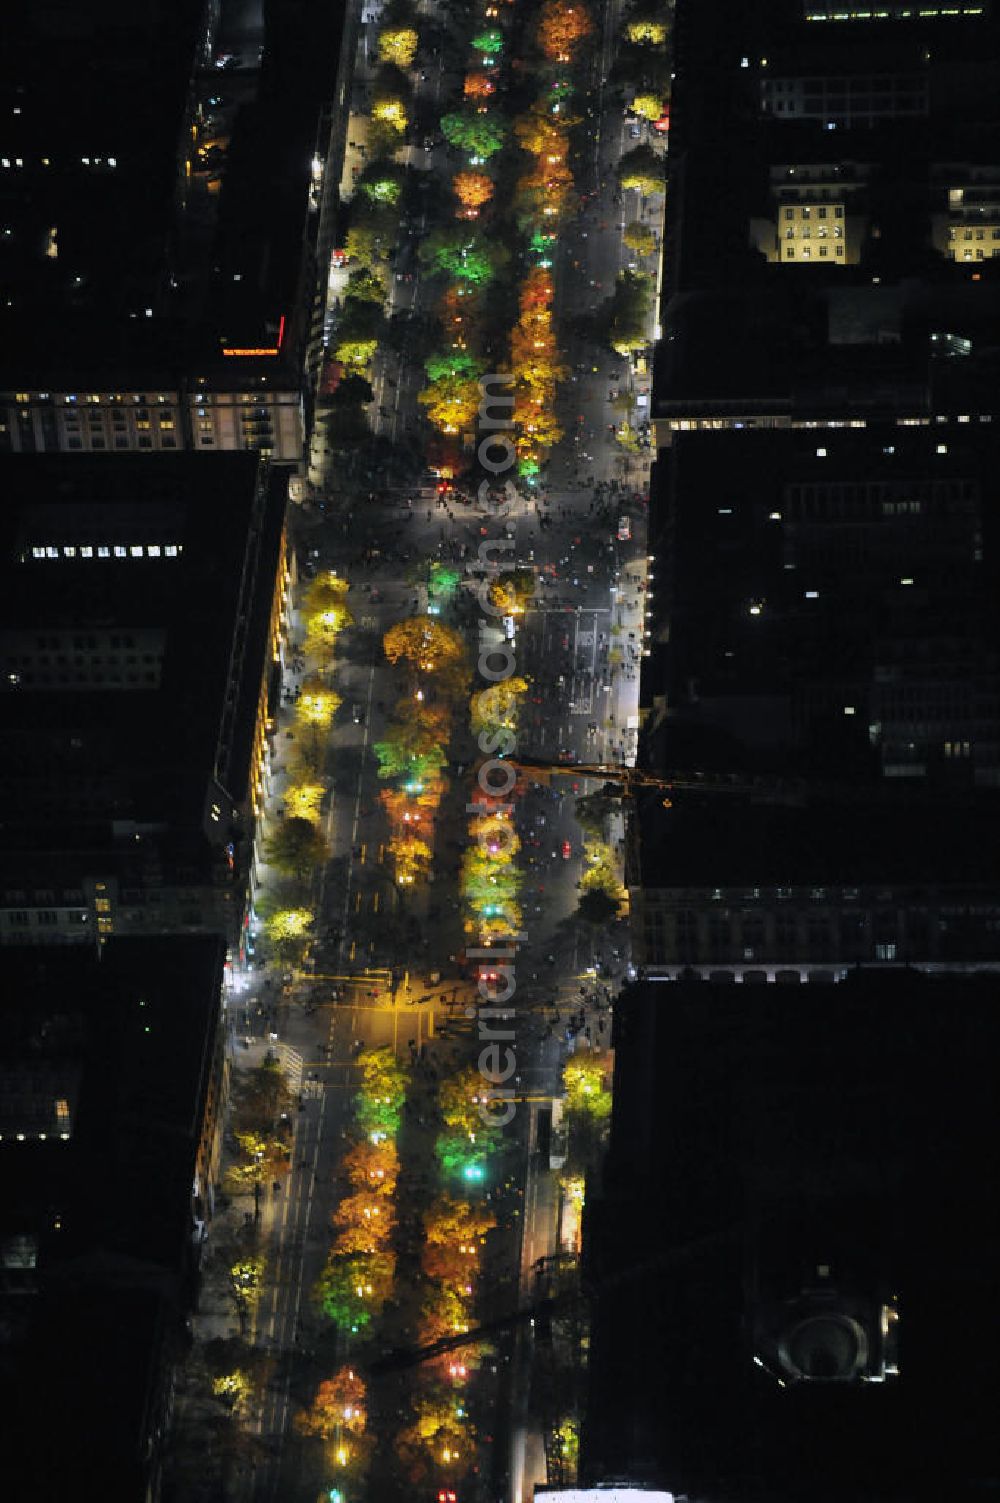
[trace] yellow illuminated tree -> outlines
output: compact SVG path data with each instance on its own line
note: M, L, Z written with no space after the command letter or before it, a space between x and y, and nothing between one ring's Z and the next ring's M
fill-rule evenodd
M636 95L633 101L633 110L637 115L650 121L658 120L663 113L662 100L654 95L645 93Z
M341 697L325 684L324 680L317 676L310 676L302 683L300 695L295 708L296 721L300 727L314 726L325 730L329 727L342 702Z
M378 56L381 63L394 65L402 69L412 68L418 45L418 33L411 27L399 26L385 28L378 37Z
M270 916L265 923L264 930L266 938L274 952L279 958L296 963L301 957L311 936L314 919L310 909L281 909Z
M426 1217L424 1235L428 1244L457 1245L479 1243L496 1224L496 1216L487 1205L457 1198L452 1196L438 1196L431 1204Z
M401 98L391 95L385 95L374 98L371 109L372 118L388 127L400 136L405 132L408 122L405 106Z
M610 1115L612 1098L604 1083L607 1066L606 1059L589 1054L577 1053L569 1058L563 1068L563 1081L567 1111L600 1120L606 1119Z
M285 792L285 802L290 819L317 823L320 817L320 808L325 789L320 783L294 785Z
M466 650L463 638L459 633L428 616L414 616L399 622L385 633L383 643L385 655L394 664L406 660L423 672L435 672L448 665L465 663Z
M665 44L667 36L667 29L663 22L653 18L644 16L637 16L626 23L625 34L628 40L634 44L660 47Z
M429 872L432 855L430 847L422 840L415 838L397 838L389 842L388 849L394 860L396 882L401 885L408 886L425 880Z

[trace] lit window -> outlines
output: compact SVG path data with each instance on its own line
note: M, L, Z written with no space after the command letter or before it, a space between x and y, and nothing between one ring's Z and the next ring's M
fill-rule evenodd
M92 558L94 551L92 546L88 545L83 545L80 550L81 556L84 558Z
M99 545L97 552L99 558L106 558L110 556L110 548L106 545Z
M178 554L178 549L177 545L165 545L164 550L165 556L170 557L176 557Z
M143 545L131 545L129 550L131 557L142 557L144 553Z
M147 548L147 554L151 557L159 557L161 554L161 549L159 545L155 544L150 544Z
M63 555L66 557L75 557L77 552L75 546L65 545L63 548Z
M127 556L127 549L121 545L114 545L114 556L117 558L123 558Z
M827 457L827 450L824 446L816 449L816 457Z
M67 1123L70 1116L68 1100L64 1099L57 1099L55 1103L55 1109L57 1121L62 1124Z

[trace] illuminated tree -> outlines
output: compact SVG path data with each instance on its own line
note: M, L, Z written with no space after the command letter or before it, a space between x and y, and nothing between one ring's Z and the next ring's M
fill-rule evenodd
M425 368L431 381L436 382L452 376L475 380L480 376L485 368L484 363L466 351L458 350L451 350L441 353L436 353L428 357L425 362Z
M623 237L626 246L641 255L651 254L656 247L656 237L652 229L640 221L633 221L627 225Z
M350 272L345 295L350 300L371 303L381 308L384 303L386 295L384 283L379 273L369 267ZM348 376L341 379L333 398L339 396L341 401L359 401L366 402L372 399L370 383L364 382L369 388L369 394L364 396L360 384L365 380L356 376ZM346 386L346 391L341 390Z
M394 162L372 161L365 168L357 180L356 190L364 195L372 204L396 205L400 199L406 174L404 167Z
M333 1223L336 1228L346 1231L361 1230L369 1240L363 1246L351 1250L367 1250L374 1251L385 1244L393 1229L394 1219L390 1205L385 1198L365 1189L343 1198L339 1204L333 1216Z
M433 601L444 601L452 599L456 593L461 579L461 573L454 568L435 560L430 565L427 583L428 594Z
M627 152L622 156L616 169L616 175L621 186L626 189L634 189L643 194L662 193L665 175L665 163L663 158L648 145L642 144Z
M379 122L393 131L399 136L403 135L409 122L404 99L398 93L378 91L373 97L371 114L374 121Z
M443 434L456 434L469 430L474 426L478 412L481 395L480 386L477 381L455 377L445 377L418 392L418 402L426 408L428 420Z
M420 1343L428 1345L445 1338L466 1332L470 1329L470 1321L466 1301L455 1288L439 1287L429 1291L422 1305L419 1326Z
M436 1198L429 1208L425 1222L424 1235L429 1244L469 1244L481 1241L496 1224L495 1214L487 1206L445 1195Z
M374 230L368 226L356 224L349 227L345 240L345 252L349 260L361 262L366 265L372 262L376 255L376 235Z
M495 189L492 179L483 173L465 171L457 174L452 181L453 189L466 214L470 217L477 216L481 207L492 199Z
M295 785L287 789L285 795L285 803L291 819L307 821L314 824L320 819L320 809L325 790L321 783Z
M496 57L501 51L503 47L503 35L501 31L494 28L478 34L471 39L471 47L489 57Z
M636 95L633 100L633 109L636 115L647 120L652 121L660 118L663 112L662 99L652 94L645 93Z
M635 14L626 22L625 35L630 43L661 48L667 40L667 30L665 24L654 15Z
M383 649L390 662L408 661L423 672L435 672L450 664L462 664L467 660L464 640L459 633L427 616L415 616L406 619L389 629L383 637Z
M438 1390L432 1389L418 1393L414 1401L415 1422L401 1431L397 1438L397 1449L407 1468L410 1481L418 1485L435 1470L443 1469L445 1477L451 1480L474 1459L476 1434L462 1400L446 1389Z
M519 706L529 688L527 681L519 676L514 676L474 695L471 706L471 729L476 736L485 730L492 730L502 726L516 727Z
M261 1255L247 1254L237 1260L229 1269L230 1289L232 1296L238 1307L253 1309L259 1301L263 1290L265 1262Z
M593 30L593 24L586 7L576 0L545 0L541 7L537 34L539 45L545 57L552 61L568 63L581 43Z
M555 120L542 108L536 106L515 120L514 129L515 137L523 150L534 156L565 156L568 145L568 127L577 122L568 118Z
M304 614L310 614L325 610L334 605L342 605L350 589L349 581L332 570L323 570L311 580L305 592L302 607Z
M278 870L301 880L328 858L329 851L323 832L307 818L293 817L282 820L265 844L265 860Z
M378 37L378 56L381 63L393 65L400 69L408 69L412 67L416 54L419 39L416 30L409 26L386 27Z
M312 934L313 915L308 909L280 909L265 920L264 931L267 941L275 955L286 962L297 963L302 957Z
M463 86L463 93L467 98L478 99L486 99L495 92L495 86L491 79L484 73L474 73L466 76Z
M342 702L341 697L327 685L322 678L314 675L306 678L302 683L300 694L295 707L296 723L301 727L315 726L323 730L328 729Z
M315 1287L314 1296L323 1314L340 1328L354 1332L364 1329L381 1309L391 1291L395 1260L389 1252L331 1254Z
M324 1440L331 1440L341 1431L359 1435L365 1430L367 1416L367 1389L363 1379L351 1368L344 1366L331 1378L320 1383L310 1407L296 1417L296 1427L301 1434L315 1436Z
M449 143L485 161L498 152L503 146L507 127L500 117L488 117L477 113L457 112L442 116L440 123L442 134Z
M399 885L408 886L425 881L429 872L432 856L431 848L423 841L415 837L392 839L387 847L394 860L395 878Z
M390 1196L394 1191L399 1169L398 1153L394 1143L387 1139L376 1144L366 1140L355 1143L342 1158L342 1169L352 1185L363 1186L382 1195Z
M506 571L495 578L489 586L488 597L491 603L511 614L517 614L523 611L527 603L533 599L536 591L536 580L533 571L529 569L517 569ZM519 690L520 693L526 692L528 687L527 681L523 680L524 688Z
M341 631L353 624L353 616L345 604L331 604L330 606L307 616L306 645L310 651L328 653L332 650Z
M492 279L506 258L506 253L501 246L489 241L475 229L457 227L435 232L421 243L418 253L422 262L438 273L445 274L459 282L467 282L475 286L483 285Z
M367 340L343 340L337 343L334 350L335 356L345 367L355 371L361 371L368 368L377 350L377 339Z
M405 1093L408 1071L387 1046L363 1050L358 1059L362 1080L362 1095L382 1101L396 1109L401 1108Z
M612 1102L611 1092L605 1088L606 1061L590 1054L576 1053L568 1059L563 1068L563 1083L567 1113L578 1114L602 1121L610 1117Z

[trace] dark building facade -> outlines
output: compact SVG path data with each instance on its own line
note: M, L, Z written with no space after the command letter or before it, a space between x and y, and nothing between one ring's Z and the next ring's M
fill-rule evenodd
M992 1299L996 1205L983 1189L996 1183L996 991L994 979L861 970L842 983L817 985L804 996L775 986L747 991L704 983L646 983L627 990L616 1006L614 1103L610 1146L601 1182L588 1187L584 1261L594 1298L588 1407L581 1456L582 1481L639 1476L692 1499L978 1497L996 1471L992 1419L998 1388L978 1314Z
M54 1499L78 1490L81 1477L97 1477L106 1496L136 1501L158 1497L161 1449L172 1406L173 1365L182 1348L184 1317L195 1297L203 1236L218 1167L226 1075L221 1002L225 947L220 937L112 940L99 953L37 947L5 950L4 1038L0 1054L0 1146L5 1190L0 1218L0 1387L6 1419L5 1482L10 1495Z
M285 532L286 486L258 455L13 457L1 460L5 498L2 555L0 764L7 797L0 836L3 893L0 943L95 943L112 934L221 932L235 950L244 941L248 891L252 890L256 825L268 774L271 715L290 578Z
M10 14L0 81L0 453L259 450L286 464L300 461L303 431L302 364L311 334L320 179L343 20L343 7L313 3L233 9L198 0L125 6L103 0L83 8L43 0Z
M1000 632L998 584L995 350L1000 342L1000 232L994 190L1000 135L997 17L989 5L947 7L697 4L677 4L662 326L652 389L658 451L650 493L650 654L643 662L640 761L651 769L713 775L713 790L679 782L669 810L653 798L634 825L628 872L638 962L659 973L797 980L867 964L988 965L999 960L1000 870L992 855L1000 805Z

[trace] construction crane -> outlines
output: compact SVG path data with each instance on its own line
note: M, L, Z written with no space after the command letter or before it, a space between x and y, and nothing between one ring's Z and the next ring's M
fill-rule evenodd
M743 774L683 771L672 771L656 774L637 767L621 764L555 762L528 756L504 759L514 767L532 775L540 782L547 783L553 775L600 779L620 787L624 797L633 798L643 790L657 790L664 793L663 806L670 808L674 792L692 792L766 795L773 799L779 796L787 800L803 795L801 785L784 778Z

